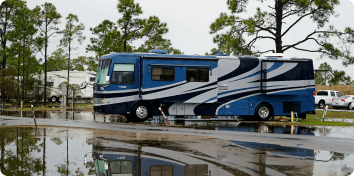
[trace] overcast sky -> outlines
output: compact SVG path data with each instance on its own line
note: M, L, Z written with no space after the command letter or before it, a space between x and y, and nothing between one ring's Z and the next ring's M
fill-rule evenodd
M203 55L218 46L212 42L213 35L209 35L210 25L222 12L230 13L226 5L226 0L135 0L142 8L143 12L142 19L154 15L159 17L161 21L167 23L169 31L164 37L172 41L172 47L179 49L186 54L198 54ZM78 49L71 58L75 58L79 55L93 55L93 53L86 53L85 48L89 43L89 38L93 37L88 28L96 26L106 19L115 22L121 17L116 8L118 0L27 0L27 4L29 8L49 2L55 5L58 11L62 16L60 28L63 29L66 22L65 18L70 13L77 15L79 19L85 26L85 30L84 34L87 38L82 45L77 45ZM330 23L338 29L342 30L347 26L354 28L354 4L354 0L341 0L341 5L334 10L340 15L336 18L332 17ZM335 61L327 59L318 60L319 54L310 53L293 50L289 50L284 53L285 57L313 58L315 70L323 62L328 62L334 69L345 70L354 80L354 65L346 67L342 66L341 61ZM306 35L314 30L316 26L310 19L306 19L294 27L283 39L283 43L287 44L291 44L303 39ZM268 10L266 3L274 3L274 1L267 1L263 4L256 0L250 0L247 12L244 17L249 16L254 14L256 7L261 7L262 10ZM275 48L273 40L263 40L255 44L260 51ZM57 49L58 42L60 37L59 34L56 38L52 38L49 50L50 53ZM318 47L313 43L308 42L301 46L307 49L317 49ZM283 25L283 30L293 22L297 18L292 18ZM144 41L140 40L133 43L136 48ZM354 52L354 46L351 51Z

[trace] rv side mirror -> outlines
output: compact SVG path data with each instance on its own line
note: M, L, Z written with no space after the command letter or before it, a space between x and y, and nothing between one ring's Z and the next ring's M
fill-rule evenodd
M110 82L109 83L110 77L111 76L106 76L106 84L109 84Z
M104 165L105 170L108 170L108 162L106 161L105 160Z
M93 160L93 157L91 152L86 154L85 153L84 160L84 164L87 164L88 162L89 160L89 162Z

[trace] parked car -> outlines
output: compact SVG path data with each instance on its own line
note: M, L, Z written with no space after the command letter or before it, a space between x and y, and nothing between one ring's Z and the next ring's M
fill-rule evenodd
M347 96L337 97L333 98L332 101L332 105L334 108L338 108L343 107L350 109L350 110L353 109L354 103L353 105L354 99L354 95L345 95Z
M340 97L343 96L340 92L332 90L318 90L315 97L315 104L318 105L318 108L324 108L325 105L327 105L331 106L332 104L332 99L336 97Z

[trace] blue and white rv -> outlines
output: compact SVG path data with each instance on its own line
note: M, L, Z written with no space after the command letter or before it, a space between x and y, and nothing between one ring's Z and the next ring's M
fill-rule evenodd
M296 112L300 118L306 118L306 114L314 112L315 106L313 94L315 87L313 64L311 59L266 57L262 58L247 56L227 56L220 54L212 56L180 55L169 55L166 50L152 50L147 53L116 53L102 56L99 61L98 69L94 86L94 112L101 114L123 114L132 120L143 121L154 115L162 115L158 108L161 107L165 114L178 116L191 115L216 115L221 116L238 115L245 119L249 117L256 117L260 120L266 120L274 116L289 116L291 111Z

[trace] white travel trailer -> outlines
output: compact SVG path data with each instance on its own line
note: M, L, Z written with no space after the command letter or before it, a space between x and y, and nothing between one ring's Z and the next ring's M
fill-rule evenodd
M51 92L49 97L49 101L52 102L59 102L59 96L62 95L62 90L58 88L60 84L67 81L67 75L68 71L66 70L60 70L62 71L57 71L47 72L47 84L50 88ZM96 76L96 72L88 71L81 71L73 70L75 71L70 71L69 78L69 83L72 84L77 84L81 86L82 83L87 82L90 84L93 84L95 80ZM92 86L88 86L84 85L86 86L81 87L81 93L75 96L85 99L91 99L93 96L93 90ZM44 72L40 77L44 78Z

